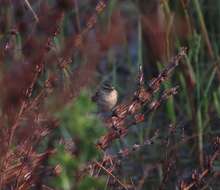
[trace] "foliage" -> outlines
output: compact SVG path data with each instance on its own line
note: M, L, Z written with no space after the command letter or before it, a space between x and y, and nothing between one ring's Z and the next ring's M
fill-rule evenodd
M111 190L124 189L134 190L151 189L178 189L182 190L199 189L218 189L219 183L220 137L219 139L220 89L219 85L220 75L219 65L220 35L219 19L220 15L220 1L178 0L140 0L132 1L100 0L96 1L88 0L12 1L2 0L0 4L0 140L1 147L0 156L0 189L6 190L11 189L21 190L32 189L82 189L107 189ZM111 81L120 94L118 104L107 114L98 113L96 106L89 98L104 81Z

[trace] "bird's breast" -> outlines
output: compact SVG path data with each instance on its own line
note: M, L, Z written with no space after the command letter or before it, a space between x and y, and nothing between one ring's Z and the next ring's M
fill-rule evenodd
M106 96L106 100L111 108L112 108L116 105L118 96L118 94L116 90L114 90Z

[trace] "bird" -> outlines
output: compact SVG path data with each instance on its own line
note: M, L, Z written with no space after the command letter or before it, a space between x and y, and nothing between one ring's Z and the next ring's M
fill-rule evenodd
M110 112L115 106L117 103L118 97L118 93L116 89L109 83L103 83L100 87L92 97L92 101L96 103L98 107L98 111L104 113Z

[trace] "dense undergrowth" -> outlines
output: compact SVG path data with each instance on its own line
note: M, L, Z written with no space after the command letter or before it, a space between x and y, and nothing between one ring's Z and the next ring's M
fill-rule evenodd
M46 1L36 0L11 1L4 0L0 2L0 159L0 189L7 190L46 189L82 190L123 189L135 190L150 189L178 189L182 190L199 189L219 189L220 145L219 129L220 119L220 75L219 64L220 34L220 1L186 0L127 0L123 1L109 0L50 0ZM106 80L111 81L119 93L119 102L107 117L101 118L97 112L97 106L91 101L91 97L100 84Z

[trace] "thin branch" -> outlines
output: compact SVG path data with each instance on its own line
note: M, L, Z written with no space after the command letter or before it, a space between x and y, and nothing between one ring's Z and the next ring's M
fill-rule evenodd
M32 13L37 23L38 21L39 23L39 19L36 13L35 13L28 0L24 0L24 1Z
M101 168L109 175L115 179L124 189L128 190L128 189L125 184L124 184L115 176L102 165L98 162L97 161L93 161Z

